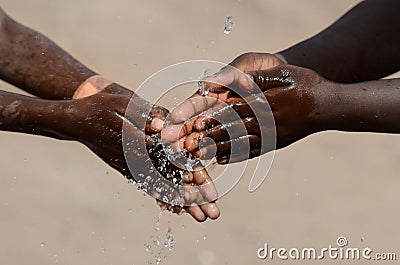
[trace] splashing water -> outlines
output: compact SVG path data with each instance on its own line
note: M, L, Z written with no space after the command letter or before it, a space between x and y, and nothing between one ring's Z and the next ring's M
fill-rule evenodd
M225 20L225 23L224 34L230 34L234 27L234 23L233 18L232 16L228 16Z
M167 247L170 252L175 245L175 242L173 236L171 228L168 228L168 230L166 234L166 241L164 242L164 246L166 249Z
M160 220L162 215L162 211L161 211L155 224L156 226L153 233L150 238L150 242L145 244L144 245L145 250L150 256L146 264L156 264L158 265L162 263L162 261L167 259L166 251L171 251L176 243L174 239L171 227L168 227L165 237L162 234L160 227Z
M206 69L202 74L200 77L200 79L202 80L198 81L198 89L199 93L203 96L206 96L209 92L209 90L205 88L204 81L201 81L205 78L209 76L210 76L210 74L208 70Z

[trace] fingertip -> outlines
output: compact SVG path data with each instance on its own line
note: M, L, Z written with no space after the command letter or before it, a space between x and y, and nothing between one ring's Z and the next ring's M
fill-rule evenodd
M171 115L171 121L174 123L180 123L185 121L191 117L195 114L194 109L191 102L187 100L185 101L172 110Z
M216 203L212 202L210 203L204 204L200 206L200 207L204 213L207 217L213 220L218 219L220 215L220 211Z
M176 124L172 125L171 125L161 130L161 140L166 143L173 142L178 140L185 135L185 131L184 130L186 129L184 125L180 124L174 125Z
M207 217L197 204L193 204L187 208L186 207L186 211L197 221L200 222L204 222L207 218Z
M193 173L191 172L186 172L188 173L184 175L183 178L184 183L188 184L193 182Z
M219 92L218 90L222 89L222 88L226 87L235 81L235 72L231 70L233 69L230 67L226 68L223 68L217 73L212 76L208 77L204 79L206 83L206 88L211 89L211 91L215 92Z
M192 152L198 148L199 144L199 138L200 134L198 132L194 132L187 136L185 143L185 148L190 152Z
M199 132L204 130L206 126L206 117L202 116L200 117L194 121L194 126L193 124L194 130Z
M240 88L248 92L254 91L256 89L256 85L253 80L254 80L252 76L248 74L242 73L238 78L238 83Z
M193 175L193 182L200 187L198 187L202 196L202 198L197 198L200 199L196 202L199 202L197 203L214 201L218 199L218 193L212 180L205 169L195 171Z
M154 117L151 122L151 128L153 131L154 132L160 132L163 128L164 122L165 121L157 117Z

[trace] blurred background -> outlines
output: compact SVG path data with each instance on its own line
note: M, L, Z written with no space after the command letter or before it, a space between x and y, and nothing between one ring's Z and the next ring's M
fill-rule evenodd
M163 264L286 264L290 261L258 260L256 251L266 243L271 247L297 248L310 247L321 248L336 244L337 236L346 236L350 247L369 247L378 252L399 252L400 238L396 227L399 220L398 205L400 136L380 134L327 132L316 134L277 152L267 179L255 193L248 193L249 178L245 176L233 190L218 202L223 215L217 220L198 224L187 215L178 216L160 212L153 199L127 184L123 177L100 160L84 146L76 143L2 132L0 138L1 175L0 180L0 264L85 264L108 265L157 264L157 258ZM106 1L2 0L1 4L5 11L18 21L45 34L89 67L134 90L150 75L166 66L186 60L201 59L214 60L227 63L243 52L252 51L277 52L322 30L358 2L354 0L330 1L307 0L295 1L283 0L243 1L168 1L154 0L140 1L124 0ZM334 261L327 258L321 261L296 261L296 264L359 264L363 261ZM224 19L232 15L236 26L229 35L224 35ZM169 228L176 244L170 251L163 246ZM2 90L19 91L4 83L0 83Z

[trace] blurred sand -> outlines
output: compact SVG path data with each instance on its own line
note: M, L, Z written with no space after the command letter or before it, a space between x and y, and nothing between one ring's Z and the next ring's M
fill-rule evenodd
M159 211L152 199L135 190L116 172L107 166L82 145L37 137L6 133L0 135L2 170L0 181L0 264L114 264L125 265L154 263L157 249L153 255L145 251L144 244L151 244L158 236L163 243L168 226L172 229L177 244L172 251L162 251L162 264L265 264L272 261L260 261L256 255L257 249L267 243L272 247L309 247L322 248L334 243L339 235L346 236L351 247L370 247L377 251L399 251L398 220L399 160L400 136L326 132L312 136L278 152L268 177L260 189L253 193L247 192L248 178L243 178L239 185L219 202L223 214L218 221L197 224L188 216L173 216L165 212L160 221L160 231L155 230ZM328 1L307 0L295 1L156 1L104 1L4 0L1 5L14 18L45 34L87 65L133 89L154 72L174 63L194 59L208 59L227 62L245 51L278 51L318 32L359 1ZM233 16L236 23L231 35L223 35L223 23L226 16ZM344 262L326 259L322 261L297 261L297 264L335 264ZM17 91L8 85L1 83L3 89ZM273 264L285 264L289 262L276 260Z

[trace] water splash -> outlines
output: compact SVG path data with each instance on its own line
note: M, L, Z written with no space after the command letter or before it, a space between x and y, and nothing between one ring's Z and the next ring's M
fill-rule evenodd
M234 27L234 23L233 18L232 16L228 16L225 20L225 23L224 34L228 35L229 34L230 34Z
M166 249L167 247L170 252L172 249L175 245L175 240L174 242L173 234L171 228L168 228L168 230L166 234L166 241L164 242L164 246Z
M209 90L205 88L205 86L204 81L201 81L205 78L209 76L210 76L209 70L205 69L207 70L204 70L204 71L200 77L200 79L202 80L198 81L198 88L199 94L203 95L201 96L206 96L209 92Z
M171 227L168 226L167 232L163 236L163 232L160 231L160 220L163 212L161 211L155 224L155 228L150 238L150 242L145 244L145 250L150 256L148 260L147 259L147 264L161 264L163 260L167 260L167 252L172 250L176 243L174 239Z

